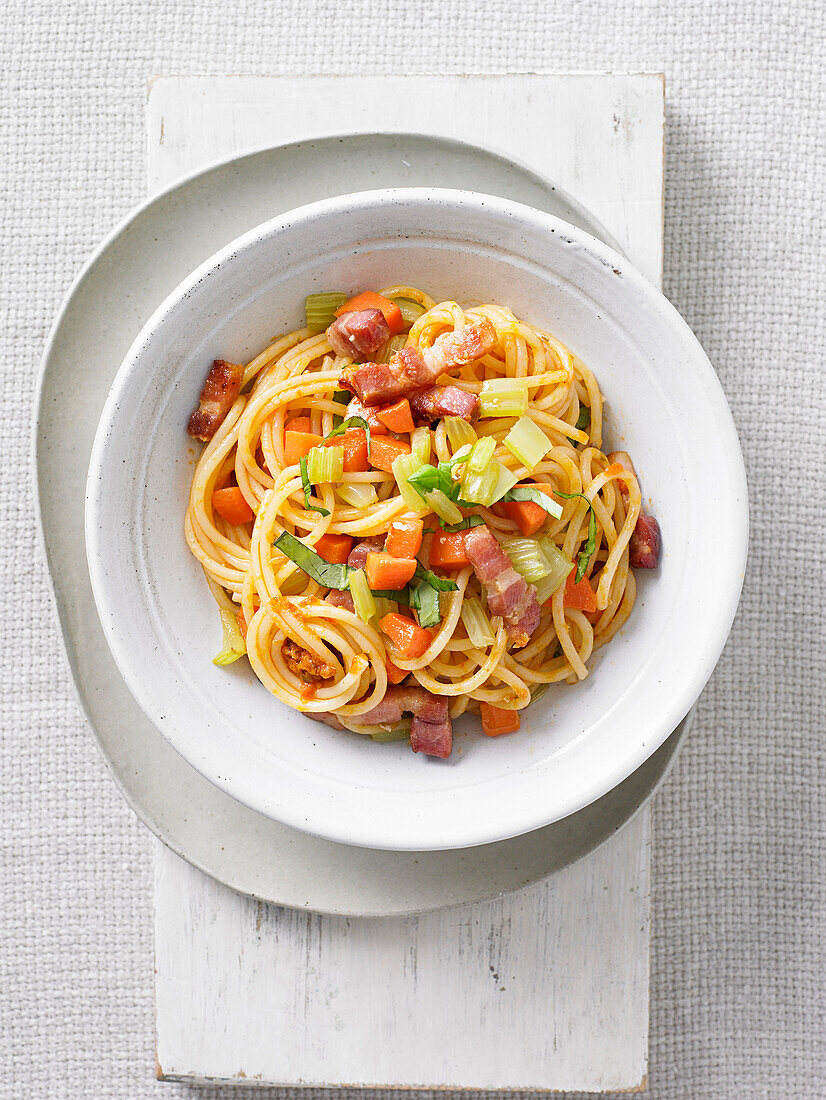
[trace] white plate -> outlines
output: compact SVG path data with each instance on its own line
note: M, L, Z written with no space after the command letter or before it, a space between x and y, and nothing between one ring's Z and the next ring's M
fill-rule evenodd
M339 843L412 851L460 848L507 839L559 820L595 801L634 771L667 737L698 696L716 664L736 613L747 545L746 483L737 434L718 378L696 339L669 301L620 254L566 222L512 201L460 190L409 187L344 195L286 212L227 245L184 280L148 321L120 368L100 420L90 462L86 517L87 551L95 599L116 663L137 700L171 744L205 776L244 803L278 821ZM596 370L609 410L606 448L622 446L634 455L665 537L659 569L637 574L637 602L627 626L591 660L592 676L574 688L559 684L521 713L520 736L490 740L468 719L448 761L435 761L400 744L378 747L370 739L333 731L271 698L247 667L229 675L211 663L217 641L215 607L181 530L192 476L192 448L183 428L202 388L205 366L217 358L246 362L276 333L300 327L305 294L332 286L382 286L397 281L427 287L437 300L500 302L552 332Z
M507 195L557 214L610 241L602 226L564 194L535 175L490 152L443 139L382 134L303 142L234 158L188 178L138 209L111 234L75 281L55 323L43 361L36 432L38 497L48 560L67 651L79 696L114 778L132 809L161 840L204 872L239 891L282 904L321 911L365 915L401 914L481 899L536 881L586 854L623 825L650 796L672 760L685 722L642 768L603 799L574 816L525 837L482 848L417 856L341 847L286 828L242 806L202 778L161 737L140 710L118 674L95 613L85 560L83 533L83 490L94 431L111 381L130 344L148 316L185 274L225 243L262 220L303 200L337 193L342 170L354 187L445 182ZM65 435L66 416L72 417L73 434Z

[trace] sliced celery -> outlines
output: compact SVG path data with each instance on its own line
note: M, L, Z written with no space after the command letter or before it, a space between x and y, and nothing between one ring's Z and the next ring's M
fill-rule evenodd
M416 427L410 437L412 453L418 456L421 463L429 463L431 451L431 433L429 427Z
M549 572L536 584L539 602L544 604L565 581L568 575L575 566L548 537L541 537L538 541L549 567Z
M307 457L307 472L311 484L332 483L339 481L343 475L344 452L342 447L326 447L317 446L310 450Z
M400 309L405 326L409 328L426 312L424 307L418 303L409 299L403 298L394 298L393 300Z
M465 420L459 417L447 416L444 420L447 432L448 438L454 453L467 444L474 444L477 439L477 434L471 425Z
M430 510L429 506L413 486L409 484L407 478L420 467L421 462L418 454L412 453L408 455L402 455L395 459L392 465L393 473L403 500L408 510L419 516L426 515Z
M475 646L486 647L494 644L495 636L487 615L479 598L466 596L462 602L461 617L469 638Z
M223 642L221 651L213 660L214 665L223 666L231 664L247 652L244 638L240 630L237 619L237 613L228 609L221 609L220 614L223 633Z
M483 382L480 394L480 409L479 414L480 418L521 416L525 413L527 406L527 388L523 380L508 378L500 378Z
M504 440L504 446L529 470L533 470L552 447L552 443L541 429L527 416L522 416L508 433Z
M490 437L480 439L474 444L466 462L466 472L473 474L483 472L491 461L495 450L495 440Z
M460 498L470 504L480 504L487 506L493 503L495 490L498 482L500 465L497 461L491 461L482 473L469 473L466 465L460 486Z
M322 332L331 325L335 319L335 312L348 298L347 294L340 292L322 292L309 295L305 298L305 306L306 326L313 332Z
M376 614L376 605L374 597L369 587L364 569L357 569L349 572L349 587L353 600L356 613L363 622L369 623Z
M463 517L461 511L450 499L444 492L437 488L427 493L426 500L429 504L433 512L441 519L449 523L457 523L461 521Z
M503 547L510 558L514 568L528 583L535 583L549 574L551 567L539 542L534 539L516 537L503 542Z
M375 732L370 735L372 740L378 743L388 743L408 740L410 736L412 722L408 720L402 722L388 730L380 730Z
M375 487L371 484L354 483L350 484L345 483L337 486L337 493L344 502L356 508L366 508L376 504L378 499Z
M517 484L517 477L503 465L497 463L498 467L498 473L497 480L492 492L492 503L499 500Z

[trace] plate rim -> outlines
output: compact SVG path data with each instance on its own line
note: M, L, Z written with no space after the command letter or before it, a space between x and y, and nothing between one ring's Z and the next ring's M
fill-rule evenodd
M601 229L610 243L614 239L590 212L569 193L535 170L492 147L419 131L372 130L354 133L318 135L290 142L268 143L245 148L207 163L146 198L122 217L90 254L72 280L55 315L39 362L30 440L37 540L46 568L47 581L57 615L75 697L118 790L135 815L168 848L217 881L250 896L313 911L352 915L395 916L464 903L461 899L415 907L403 906L364 909L280 899L244 886L185 850L151 808L146 808L118 771L106 739L101 734L86 697L88 690L76 657L76 648L67 613L65 588L57 582L57 566L52 557L45 531L38 441L43 430L44 392L52 361L56 356L55 341L68 315L77 307L76 298L87 282L92 282L99 263L130 228L172 198L229 166L242 167L242 162L279 154L293 147L321 145L344 137L395 141L412 138L431 144L454 146L516 168L545 191L554 193L581 214L584 223ZM625 826L648 802L674 762L677 747L690 722L684 719L666 742L673 744L667 765L628 813L624 811L614 831ZM528 880L534 883L575 863L608 839L604 835L594 844L585 844L573 857ZM498 890L488 894L474 894L470 902L502 893Z
M165 299L139 333L117 373L99 422L89 468L86 515L87 556L95 599L107 639L122 676L145 713L166 738L170 726L177 737L172 742L195 767L239 801L294 828L303 829L334 842L373 848L428 851L491 844L542 828L583 809L627 778L661 745L692 706L712 674L729 635L739 601L748 548L747 484L739 437L720 381L699 341L674 306L632 263L589 233L556 216L512 200L460 189L409 187L356 192L313 202L277 215L236 238L196 268ZM726 552L718 564L727 584L713 612L703 614L689 675L677 676L672 657L673 685L655 720L639 721L645 732L611 766L593 765L600 779L576 794L561 795L561 805L548 820L548 807L528 799L507 800L508 813L487 815L485 832L478 826L451 835L448 845L441 838L444 829L455 829L454 803L458 798L469 811L475 797L469 788L455 788L446 812L421 809L433 796L425 794L407 811L394 816L387 805L373 801L371 821L381 820L387 843L377 845L372 826L358 815L360 799L343 786L329 806L319 799L310 821L300 794L274 799L260 783L250 782L248 768L216 774L218 767L226 768L226 755L198 754L197 741L154 692L147 690L151 669L135 664L114 596L119 587L111 581L102 545L108 531L107 488L113 480L107 449L141 376L134 371L149 346L201 288L209 299L211 275L254 265L257 252L273 248L281 238L316 226L319 221L335 234L340 219L353 218L357 224L374 214L388 216L408 207L418 213L424 205L437 211L438 227L423 232L423 240L440 239L452 214L481 215L487 207L501 221L512 219L521 232L546 232L570 248L575 247L594 271L612 270L639 300L639 306L661 325L665 340L678 348L694 381L709 429L716 420L717 459L727 468L733 495L724 511ZM527 781L527 766L512 777L517 795ZM646 667L639 673L660 682L663 670ZM428 823L416 838L412 818ZM689 592L680 586L680 602L684 608ZM349 228L342 230L342 241L350 242ZM484 234L472 242L481 247ZM115 481L122 466L115 464Z

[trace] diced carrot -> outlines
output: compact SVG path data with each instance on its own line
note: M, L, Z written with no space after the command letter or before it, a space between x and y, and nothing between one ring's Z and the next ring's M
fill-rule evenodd
M411 454L411 447L402 441L390 437L371 438L370 459L371 465L376 469L391 473L393 461L401 455Z
M335 316L339 317L347 313L371 309L380 309L383 314L392 334L401 333L404 327L404 323L400 308L395 302L382 296L375 292L368 291L357 295L347 301L335 312Z
M385 660L387 676L389 682L394 685L398 684L409 674L407 670L401 669L394 664L387 657Z
M405 659L413 660L422 656L432 643L432 632L420 626L405 616L392 612L380 619L378 625Z
M343 448L344 456L344 472L367 472L369 468L367 439L365 429L355 428L346 430L343 436L337 436L325 441L325 446L339 446Z
M423 535L423 520L412 519L402 519L391 522L385 544L385 551L393 557L410 559L415 558L421 547Z
M297 432L312 432L312 427L311 418L305 415L301 415L293 418L287 422L285 429Z
M324 535L315 543L314 548L317 553L328 562L336 564L345 564L353 544L353 537L343 534L335 534L329 533Z
M471 563L466 552L464 538L464 532L450 533L438 530L433 536L430 549L429 562L431 567L446 570L460 569Z
M380 409L378 413L379 420L393 433L409 433L414 431L415 427L410 408L409 402L405 397L394 404Z
M499 708L482 701L480 708L483 731L488 736L496 736L520 730L520 719L518 711Z
M322 443L322 437L309 432L297 432L287 429L285 433L285 442L284 449L286 466L298 464L301 458L306 456L312 448Z
M538 531L548 516L547 512L537 504L532 501L509 501L497 505L495 510L501 509L502 514L517 523L522 534L526 536L532 536ZM552 491L550 487L540 484L531 485L552 498Z
M564 606L571 609L580 610L584 612L595 612L597 608L596 595L587 576L583 576L577 584L574 579L576 572L572 570L566 579L564 597Z
M214 510L227 522L233 525L238 525L250 522L255 519L255 513L246 501L240 488L235 486L214 491L212 495L212 505Z
M384 552L372 552L367 555L365 566L368 584L374 590L401 589L410 581L416 570L418 563L415 558L398 558Z

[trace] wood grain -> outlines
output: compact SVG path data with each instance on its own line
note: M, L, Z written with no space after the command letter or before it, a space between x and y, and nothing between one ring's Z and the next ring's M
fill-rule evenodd
M650 807L587 859L547 881L496 901L407 919L363 920L314 915L261 904L216 884L157 843L156 856L156 1009L159 1078L301 1085L609 1091L642 1088L647 1070ZM330 102L352 130L423 130L499 148L550 177L590 208L649 277L660 281L662 251L663 84L661 75L524 75L495 77L164 78L151 82L147 114L150 191L238 150L331 133Z

